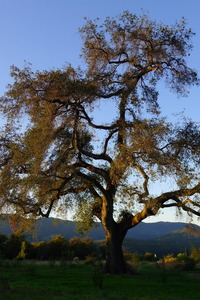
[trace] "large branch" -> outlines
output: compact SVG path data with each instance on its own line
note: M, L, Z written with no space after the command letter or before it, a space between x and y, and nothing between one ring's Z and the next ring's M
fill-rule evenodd
M101 197L94 187L92 186L91 185L89 189L91 194L94 197L95 201L93 204L92 209L92 214L96 216L99 220L101 220L102 212L101 214L102 210L102 201Z
M197 185L192 188L190 188L180 189L175 191L164 193L153 200L155 201L161 205L161 208L167 201L172 200L173 200L180 204L181 203L185 203L179 199L181 198L179 197L188 197L193 195L197 193L200 193L200 181Z
M182 200L178 197L181 197L179 196L174 195L174 198L168 199L170 200L174 200L174 202L170 203L163 203L161 207L161 208L165 208L176 207L181 208L185 211L189 212L195 215L200 216L200 203L194 201L188 198L184 200ZM200 191L197 191L199 187L199 183L194 189L190 190L191 189L186 189L184 192L183 196L188 196L188 197L193 195L196 193L200 193ZM193 206L194 208L190 207ZM197 208L199 210L196 210ZM189 194L188 192L189 190ZM194 209L195 207L196 209ZM192 206L189 206L190 205Z
M181 197L187 197L192 196L197 193L199 193L200 195L200 181L197 185L192 188L182 189L177 190L175 191L164 193L157 197L146 202L146 203L143 209L138 213L134 216L133 215L129 213L125 213L120 223L120 227L121 226L127 230L135 226L139 223L145 219L150 216L156 215L161 208L173 207L177 207L181 208L186 211L196 215L200 216L200 204L196 202L189 199L183 200L182 201ZM196 210L188 206L187 205L187 204L191 204L199 209L199 210ZM172 203L165 203L171 200L175 201Z
M80 153L88 157L92 158L96 160L104 160L110 162L108 163L112 163L112 158L108 155L104 153L96 154L89 151L84 150L83 148L79 148Z

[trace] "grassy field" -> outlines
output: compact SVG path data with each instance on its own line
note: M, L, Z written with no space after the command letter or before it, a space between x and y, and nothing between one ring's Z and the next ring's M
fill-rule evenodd
M200 270L188 271L172 271L156 268L155 265L145 264L138 265L136 275L130 275L118 276L102 275L96 266L88 265L71 265L69 266L64 263L59 266L51 263L41 265L34 263L14 262L0 263L0 299L4 300L27 300L47 300L55 300L59 299L76 300L97 300L101 299L116 300L158 300L166 299L171 300L195 300L200 299Z

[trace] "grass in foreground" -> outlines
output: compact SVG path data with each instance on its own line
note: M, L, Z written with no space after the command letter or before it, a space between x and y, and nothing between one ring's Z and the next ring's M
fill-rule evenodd
M200 271L197 270L184 272L172 271L155 268L155 265L139 265L137 275L130 275L118 276L102 275L98 270L96 266L88 265L74 265L68 266L65 264L59 266L51 264L43 265L20 262L1 263L0 270L0 299L13 300L23 299L24 300L41 300L45 299L52 300L63 299L72 300L123 300L162 300L166 299L171 300L195 300L200 299L200 292L199 288L200 280Z

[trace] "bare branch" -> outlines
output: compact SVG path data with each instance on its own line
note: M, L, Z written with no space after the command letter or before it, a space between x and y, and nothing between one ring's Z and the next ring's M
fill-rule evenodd
M114 129L116 130L111 131L105 140L104 145L104 149L102 154L104 154L105 155L107 151L108 144L113 135L118 132L118 129Z
M80 116L80 118L82 118L86 120L87 120L88 124L89 125L94 128L98 129L109 130L115 129L115 128L119 126L115 123L111 125L108 126L104 125L100 125L94 124L91 120L91 119L86 112L83 106L80 105L81 109L81 113L82 112L84 116Z
M84 149L82 148L84 147L81 147L78 136L79 136L78 132L76 130L75 137L75 141L76 141L74 145L79 152L84 155L88 157L92 158L96 160L104 160L109 162L110 163L112 162L112 158L107 154L103 152L104 153L97 154L90 152L92 151L88 151Z

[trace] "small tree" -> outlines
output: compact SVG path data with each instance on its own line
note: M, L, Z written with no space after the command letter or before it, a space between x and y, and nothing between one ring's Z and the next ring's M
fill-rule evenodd
M63 253L65 249L68 242L62 235L58 235L51 238L51 240L47 243L48 247L48 254L49 258L48 259L58 260L63 258Z
M24 260L26 257L26 242L24 241L22 241L21 246L20 252L18 254L16 258L16 259L20 260Z
M87 255L88 256L95 255L97 251L96 252L96 248L93 242L90 238L87 237L83 238L74 237L69 240L70 251L71 250L75 257L77 257L80 259L85 259Z
M122 244L127 231L148 217L157 214L162 208L175 207L199 216L199 201L200 185L199 178L200 146L200 133L197 125L190 121L178 126L166 122L160 113L156 86L159 80L166 80L170 89L181 95L186 95L188 87L198 84L197 73L187 66L186 60L191 50L192 31L186 28L184 20L170 27L150 20L147 16L138 17L125 11L119 18L107 18L104 23L88 20L81 30L83 41L83 55L88 68L84 71L76 70L69 66L61 70L33 72L28 65L22 70L12 66L11 72L14 82L9 88L5 96L1 98L1 109L9 121L1 138L1 163L0 186L1 207L9 206L12 211L31 215L48 217L53 209L76 208L79 216L84 221L84 225L88 228L92 225L95 217L101 221L106 234L106 273L126 273L126 265L123 257ZM163 180L173 176L174 188L165 193L153 195L148 187L156 180ZM114 105L108 123L96 122L94 113L99 104L106 105L108 101ZM26 116L27 128L24 123L19 129L19 122L22 116Z

